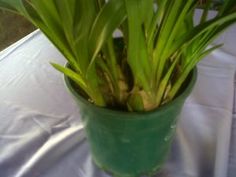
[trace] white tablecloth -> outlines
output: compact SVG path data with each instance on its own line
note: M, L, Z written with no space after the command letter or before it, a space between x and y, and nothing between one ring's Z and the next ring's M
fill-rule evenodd
M40 31L35 31L0 53L0 177L110 177L92 164L88 145L85 138L77 106L64 86L62 75L50 66L49 61L65 64L65 60ZM169 158L161 173L156 176L167 177L236 177L236 107L234 103L235 99L236 43L236 26L233 26L222 35L217 41L226 43L223 48L214 52L198 65L198 78L194 90L184 106L178 126L176 135Z

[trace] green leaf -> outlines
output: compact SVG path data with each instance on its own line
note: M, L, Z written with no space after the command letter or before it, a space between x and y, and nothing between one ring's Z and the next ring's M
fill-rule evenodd
M57 64L53 63L51 63L52 66L59 71L63 73L71 79L80 86L83 91L99 106L105 106L104 100L100 94L100 92L96 92L97 90L96 88L90 87L82 76L72 70L68 68L66 68Z
M201 18L200 22L201 24L207 21L208 13L212 3L212 0L208 0L205 5Z
M207 31L210 30L214 29L216 27L226 23L230 21L231 23L235 22L236 18L236 13L232 13L232 14L222 17L215 18L206 22L195 27L190 31L186 34L184 34L178 38L174 44L173 44L168 53L167 56L169 56L173 53L180 48L182 47L180 46L188 45L189 43L197 38Z
M181 86L188 76L191 71L196 65L199 61L213 51L222 46L222 44L218 45L217 45L209 49L208 49L202 53L198 54L199 55L195 58L189 61L189 62L186 66L181 74L181 75L172 88L168 95L168 99L170 100L174 98L178 91L181 87Z
M22 0L0 0L0 7L7 9L11 11L16 12L22 15L27 15L27 14L24 7Z
M163 1L158 1L158 8L157 13L156 11L152 18L152 23L151 21L150 27L148 31L148 36L149 34L148 41L148 46L151 48L153 48L154 44L155 35L156 36L164 16L166 9L165 11L166 6L170 3L169 1L171 0L167 0Z
M0 0L0 7L6 10L12 11L13 12L18 13L17 9L12 6L11 5L7 3L2 1L3 0Z
M76 0L75 8L75 13L73 23L74 21L74 26L75 46L77 54L77 60L80 65L83 74L86 75L89 65L91 59L89 53L89 37L91 30L93 24L96 18L97 14L96 5L95 0Z
M123 1L111 0L101 9L101 10L96 19L93 25L89 39L90 57L91 55L90 66L94 63L94 61L98 53L102 47L105 41L106 41L113 36L112 35L115 30L121 23L124 20L125 16L125 12L124 5Z
M56 9L57 9L59 15L60 21L64 30L65 35L68 41L72 44L73 44L74 36L74 31L73 26L74 28L74 21L73 23L75 12L74 13L75 9L76 0L59 0L61 1L55 0Z
M174 41L177 35L178 35L178 31L181 30L183 23L189 10L195 2L193 1L188 1L186 4L185 1L180 0L178 1L172 1L168 8L162 23L163 23L161 27L160 31L158 35L157 46L154 52L154 65L157 77L157 78L156 82L159 83L162 76L165 65L170 56L169 55L168 56L170 47Z
M136 81L136 84L142 86L146 91L150 91L150 86L149 81L151 78L151 64L149 61L152 59L149 59L147 47L145 40L145 35L143 30L142 29L142 23L143 25L142 19L138 18L139 14L139 5L138 1L134 0L125 0L126 5L126 9L128 17L128 25L129 31L128 36L129 34L128 41L128 61L129 65L131 68Z
M51 63L52 66L59 71L63 73L70 78L75 82L85 91L87 91L87 93L90 97L91 95L91 94L89 90L88 89L87 85L82 76L72 70L68 68L66 68L62 66L55 63Z
M156 100L156 104L159 105L160 105L162 100L164 96L165 90L169 81L170 81L170 78L173 73L174 70L180 58L179 54L178 57L175 58L171 65L168 69L167 72L161 81L157 92Z
M153 13L154 15L154 9L153 0L138 0L139 12L139 16L136 17L139 18L140 18L144 25L145 31L146 33L149 29L152 21Z
M138 93L133 93L135 94L131 94L128 99L127 104L128 107L130 111L144 111L144 106L142 96Z

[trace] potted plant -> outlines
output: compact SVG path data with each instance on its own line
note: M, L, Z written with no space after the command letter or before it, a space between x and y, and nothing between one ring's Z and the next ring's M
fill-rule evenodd
M191 91L196 79L196 64L212 51L222 45L218 45L208 48L209 44L224 30L236 21L235 0L226 0L217 13L215 17L209 20L207 17L212 0L207 1L200 20L199 24L194 24L193 19L195 9L198 4L198 0L164 0L69 0L0 0L0 6L24 16L39 28L51 41L64 56L68 63L65 67L52 63L55 68L64 74L67 87L71 91L79 105L82 119L84 123L94 162L100 167L119 177L132 177L144 174L152 175L161 167L168 151L175 128L178 114L186 98ZM119 38L114 38L115 29L121 34Z

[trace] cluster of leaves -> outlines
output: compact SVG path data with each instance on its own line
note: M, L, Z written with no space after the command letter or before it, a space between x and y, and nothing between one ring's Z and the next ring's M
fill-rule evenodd
M62 72L74 81L84 92L92 102L99 106L116 107L132 111L144 111L152 109L162 105L174 99L179 90L191 71L199 61L212 51L221 46L218 45L211 48L207 48L210 43L224 30L236 21L235 0L226 0L217 13L215 17L209 20L207 17L212 0L208 0L204 8L199 25L193 22L195 8L198 4L198 0L107 0L0 0L0 6L23 15L40 29L52 42L66 58L70 66L66 68L55 63L51 64L58 70ZM123 47L119 51L117 48L117 42L113 41L114 30L118 30L123 34L120 43Z

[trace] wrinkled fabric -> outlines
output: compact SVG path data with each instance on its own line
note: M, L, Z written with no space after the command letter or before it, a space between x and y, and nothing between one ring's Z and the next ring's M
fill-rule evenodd
M79 109L65 87L62 75L51 67L49 62L54 62L64 65L65 61L63 57L40 31L36 31L14 44L0 53L0 177L111 177L96 167L92 161L79 113ZM219 43L225 43L222 49L218 49L198 64L198 79L193 91L187 100L181 113L174 141L167 161L162 170L155 176L162 177L235 177L236 173L236 121L235 90L236 52L235 48L236 42L236 26L233 26L214 42Z

